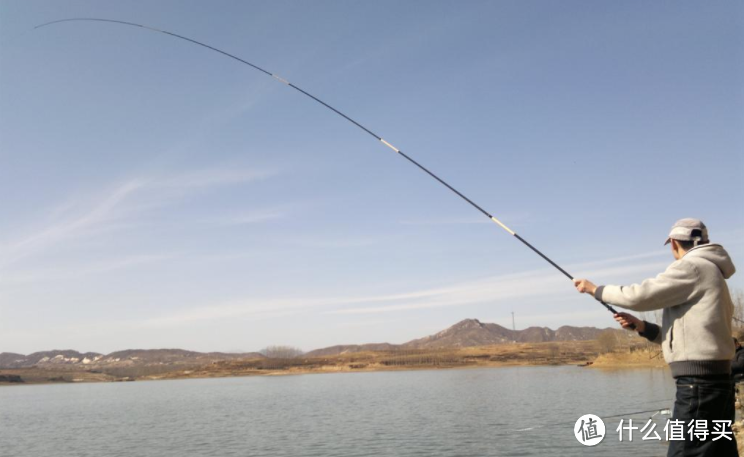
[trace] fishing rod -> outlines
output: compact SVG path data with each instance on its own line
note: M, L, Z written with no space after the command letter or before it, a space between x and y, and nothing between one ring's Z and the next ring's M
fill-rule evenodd
M573 281L574 277L565 270L494 216L485 210L421 164L363 125L327 103L283 78L259 66L227 52L190 38L168 31L136 23L118 20L98 18L69 18L44 23L34 27L34 30L55 24L70 22L96 22L113 23L140 28L164 34L193 43L221 54L251 67L275 79L285 85L297 91L334 112L359 128L398 154L449 189L522 243L554 267L569 279ZM600 301L603 306L614 315L618 312L611 305ZM633 323L631 328L635 328Z

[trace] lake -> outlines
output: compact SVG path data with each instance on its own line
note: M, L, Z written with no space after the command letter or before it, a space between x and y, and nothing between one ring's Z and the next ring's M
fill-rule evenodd
M7 457L228 456L361 456L572 456L601 454L605 457L634 455L665 456L666 445L657 441L642 441L638 434L632 442L618 442L618 418L604 420L607 428L604 441L595 447L582 446L572 432L577 419L588 412L602 417L644 410L671 408L675 383L666 369L633 369L613 371L565 366L559 367L508 367L450 370L301 375L115 383L13 386L0 388L0 456ZM651 414L638 414L631 417L643 424ZM663 437L663 416L660 420L659 433Z

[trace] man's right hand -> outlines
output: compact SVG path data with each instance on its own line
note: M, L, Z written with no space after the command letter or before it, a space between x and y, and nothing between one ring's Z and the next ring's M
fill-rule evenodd
M634 330L642 334L645 330L645 322L628 313L621 312L614 315L615 320L620 324L622 328L629 330ZM635 324L635 328L631 327Z

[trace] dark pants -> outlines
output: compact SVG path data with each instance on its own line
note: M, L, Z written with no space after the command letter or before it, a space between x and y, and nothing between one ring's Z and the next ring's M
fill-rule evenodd
M672 419L684 421L685 441L669 441L668 457L738 457L737 445L732 433L728 435L732 440L724 438L713 441L717 436L713 434L713 420L730 420L732 425L735 418L735 398L733 381L728 375L719 376L691 377L680 377L676 379L677 390ZM711 433L703 440L688 435L688 425L692 419L699 420L706 420L708 429ZM725 429L730 432L730 426Z

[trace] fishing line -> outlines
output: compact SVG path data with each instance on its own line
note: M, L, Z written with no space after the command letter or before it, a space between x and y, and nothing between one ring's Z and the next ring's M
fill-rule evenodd
M498 219L415 160L363 125L327 103L276 74L234 55L227 52L190 38L171 32L136 23L117 20L97 18L69 18L45 23L35 26L33 30L56 24L67 22L78 22L82 21L112 23L141 28L178 38L214 51L251 67L275 79L285 85L297 91L339 115L365 132L436 180L464 200L530 249L554 267L572 281L573 276ZM600 302L609 312L618 313L610 304Z
M648 414L653 413L647 419L652 419L658 415L671 415L671 409L667 408L657 409L638 411L631 412L607 416L598 415L603 421L608 419L617 418L632 418L632 416L637 416L643 414ZM514 432L522 432L531 431L537 429L541 429L558 426L566 426L574 424L574 422L560 422L556 423L552 423L544 425L540 425L514 430Z
M622 417L627 417L642 414L655 413L650 417L652 417L658 414L670 414L670 409L666 408L664 409L656 409L652 410L638 411L602 417L603 420L606 419Z

